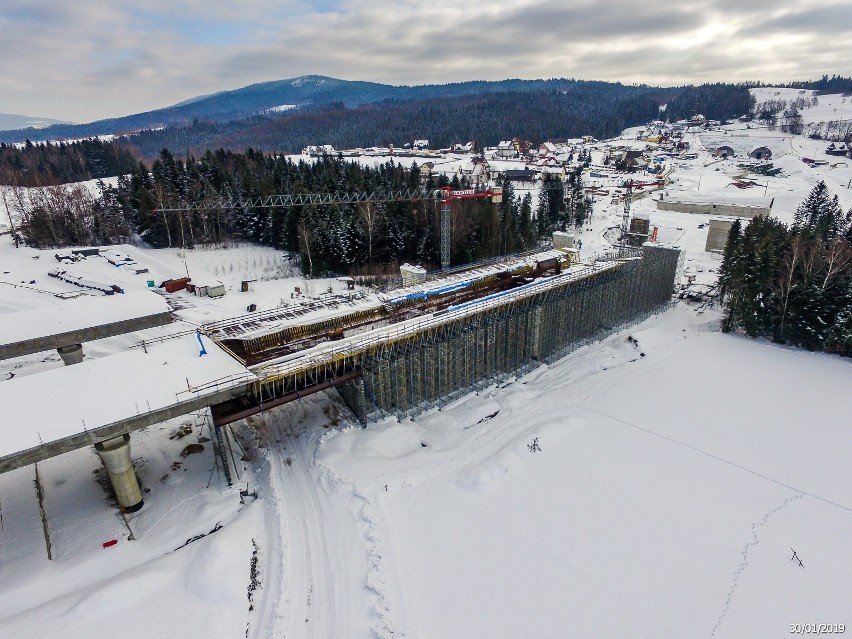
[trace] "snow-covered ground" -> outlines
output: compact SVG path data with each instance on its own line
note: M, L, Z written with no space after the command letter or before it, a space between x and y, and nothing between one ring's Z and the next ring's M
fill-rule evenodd
M852 362L718 332L719 310L680 303L673 309L522 377L476 393L412 420L388 419L362 429L335 395L323 392L253 418L236 428L237 485L229 489L213 456L203 414L175 420L133 434L132 452L144 491L145 507L124 520L112 504L95 451L83 449L37 464L53 560L48 561L32 466L0 475L0 637L258 637L789 637L791 624L851 624L852 560L847 547L852 534L852 440L848 435ZM296 278L279 251L245 246L209 251L155 251L128 246L116 248L150 271L140 275L92 257L72 265L94 279L110 277L129 290L189 272L198 283L222 281L229 292L219 300L174 294L187 325L238 314L251 302L266 308L291 300L295 285L316 294L341 284ZM784 171L777 177L750 176L760 197L774 198L773 213L786 223L818 179L824 179L846 209L852 206L851 171L839 166L808 167L800 157L815 157L814 141L777 132L788 150L773 160ZM0 313L42 308L71 286L43 277L54 253L12 248L9 236L0 236ZM744 173L734 162L712 159L694 135L697 160L669 160L666 197L721 198L740 194L731 183ZM719 261L704 250L707 216L657 210L652 195L634 200L633 211L647 211L661 241L679 244L687 253L687 266L702 281L712 281ZM597 197L592 219L578 234L585 254L607 247L606 230L620 223L621 203L613 198L621 179L612 176L609 195ZM0 363L0 372L32 375L62 364L48 353ZM87 358L111 358L139 341L140 334L86 344ZM737 123L720 135L766 137L771 132ZM258 279L250 293L238 292L242 279ZM25 398L35 412L50 395ZM820 96L817 108L834 103L832 96ZM1 422L0 431L28 424Z

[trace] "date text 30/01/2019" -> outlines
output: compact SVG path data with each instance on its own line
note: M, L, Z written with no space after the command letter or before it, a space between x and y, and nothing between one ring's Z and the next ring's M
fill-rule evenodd
M795 634L839 634L845 632L845 624L829 623L790 623L790 633Z

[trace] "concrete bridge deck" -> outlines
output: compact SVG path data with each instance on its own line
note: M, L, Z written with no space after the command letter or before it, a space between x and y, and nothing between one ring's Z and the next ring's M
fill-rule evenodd
M19 377L0 383L0 410L3 416L0 425L0 473L23 466L225 401L244 394L255 376L235 361L206 337L202 338L207 355L199 356L200 346L196 335L190 334L149 345L146 350L138 349L32 375Z
M124 294L111 296L85 296L64 300L58 300L47 307L12 313L0 314L0 360L27 355L163 325L171 322L170 308L163 297L150 291L132 291Z

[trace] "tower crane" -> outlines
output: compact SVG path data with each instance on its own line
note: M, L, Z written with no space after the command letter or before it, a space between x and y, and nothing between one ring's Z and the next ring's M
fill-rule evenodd
M441 268L445 270L450 264L451 232L451 210L452 202L461 200L479 198L491 198L494 203L502 202L502 187L497 187L466 189L453 189L447 186L437 189L405 189L389 191L346 193L283 194L245 198L231 198L179 206L161 207L155 210L161 213L170 213L248 208L270 208L317 205L421 201L433 201L440 204L441 209L440 230Z

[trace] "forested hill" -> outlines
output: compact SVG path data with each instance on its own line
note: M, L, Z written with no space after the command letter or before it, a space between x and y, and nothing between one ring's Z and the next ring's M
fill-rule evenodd
M330 144L338 149L399 144L416 139L428 139L433 148L446 147L453 143L475 140L482 146L496 145L500 140L520 137L536 143L550 138L569 137L590 134L600 137L615 135L625 127L657 118L659 113L656 95L652 91L613 90L611 85L602 89L571 92L517 92L370 104L351 109L339 104L274 118L256 118L228 123L197 122L189 126L142 132L127 139L128 143L137 147L143 157L150 157L163 148L178 149L197 153L210 148L243 150L249 147L284 152L298 152L307 145Z
M684 91L687 87L664 88L567 79L531 80L476 81L441 85L395 86L366 82L355 82L317 76L306 76L286 80L256 84L239 89L200 97L163 109L81 125L63 125L39 129L26 129L15 131L0 131L0 142L14 142L91 137L97 135L132 132L161 127L191 128L196 120L207 127L217 129L217 135L253 127L265 121L285 120L299 113L327 112L338 107L348 110L357 110L359 106L382 103L385 109L388 105L429 100L468 100L504 94L529 97L536 102L540 96L564 94L591 101L649 97L661 106ZM719 90L714 90L715 97L709 101L717 101ZM745 89L739 88L742 97L747 97ZM712 85L735 89L732 85ZM725 115L742 114L733 110ZM199 133L203 137L210 137L210 133ZM703 113L708 117L715 117L710 113Z
M564 79L532 80L475 81L439 85L397 86L370 82L341 80L322 76L302 76L298 78L254 84L238 89L197 97L169 107L123 117L102 120L87 124L51 127L43 132L35 128L0 132L0 141L19 142L26 138L35 141L62 137L67 138L129 132L178 124L187 124L197 120L214 123L221 123L264 114L277 108L311 109L331 104L342 104L348 108L389 100L397 101L514 91L566 91L578 86L603 84Z
M495 146L500 140L518 137L536 143L555 138L576 137L589 134L601 139L615 136L624 129L659 118L659 104L668 104L669 114L702 113L709 118L719 119L749 112L753 103L747 89L730 85L712 85L674 89L665 89L604 83L576 83L564 90L500 92L364 104L352 109L341 103L270 117L258 117L226 123L195 122L191 125L144 132L126 138L129 144L138 148L141 157L151 157L163 148L200 154L206 149L222 148L239 151L251 148L282 152L298 152L308 145L329 144L338 149L399 144L417 139L429 139L431 148L444 148L453 143L474 140L481 146Z
M0 184L16 186L48 186L103 178L126 174L136 169L137 163L127 146L119 143L107 142L96 139L90 139L67 143L36 143L28 142L21 148L0 143Z

